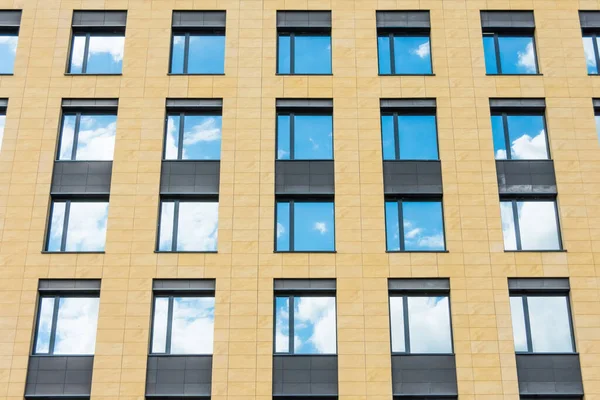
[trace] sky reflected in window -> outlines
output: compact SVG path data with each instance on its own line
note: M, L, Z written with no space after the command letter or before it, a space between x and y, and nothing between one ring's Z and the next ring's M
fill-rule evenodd
M333 159L333 123L332 116L328 115L278 115L278 135L277 139L278 147L277 155L279 159L314 160L329 160ZM291 127L292 119L294 126L294 139L291 144ZM293 146L293 156L292 150L291 146Z
M335 251L334 216L334 204L331 202L295 202L292 204L285 202L281 202L277 203L276 248L277 251ZM290 222L290 207L293 207L294 217ZM293 230L293 243L290 243L290 237L289 233Z
M71 51L71 62L69 72L74 73L101 74L120 74L122 71L122 64L124 52L124 44L125 40L124 36L111 36L91 35L88 42L89 46L86 63L84 63L86 42L86 35L74 35Z
M178 215L175 215L175 203L171 201L163 201L161 204L161 211L159 235L159 251L217 251L218 227L218 202L179 202ZM175 217L178 221L177 230L177 239L174 247L173 242L174 223Z
M17 48L18 42L18 35L2 34L0 37L0 74L12 74L14 71L14 67Z
M384 160L435 160L439 159L438 154L436 117L433 115L383 115L381 119L382 123L382 134L383 154ZM397 118L398 130L397 136L394 130L394 118ZM398 146L395 145L398 140Z
M600 116L595 116L596 127L598 135L598 140L600 145ZM0 117L0 124L3 131L3 127L4 123L2 117ZM1 146L1 142L0 144Z
M216 74L220 74L224 73L225 52L225 35L190 35L189 40L188 67L188 73Z
M561 248L555 202L551 201L517 201L517 211L519 227L519 235L521 243L521 248L519 249L517 245L517 235L512 202L506 201L501 203L501 215L505 250L559 250Z
M75 252L104 251L105 244L108 212L108 202L76 202L72 201L69 206L64 202L54 202L52 208L52 215L49 233L48 244L48 251L70 251ZM63 233L66 210L69 207L67 226L67 231ZM62 246L63 235L66 235L64 250Z
M93 114L85 115L81 115L80 120L79 130L76 135L75 129L76 127L77 115L69 114L63 115L63 121L60 142L59 160L113 160L114 156L117 116L115 115L97 115ZM73 157L73 146L75 146L75 157ZM77 136L77 140L74 144L75 136Z
M496 54L496 47L495 40L493 35L484 35L483 40L486 70L488 74L538 74L535 48L532 36L498 36L498 49L500 57L500 64L501 72L498 66L498 62Z
M598 40L591 36L583 36L583 44L587 70L588 74L598 74L597 58L596 51L594 47L594 40L596 40L596 45L598 45Z
M394 36L392 40L394 48L394 62L392 66L391 59L390 36L378 36L379 74L432 74L430 37L426 36Z
M400 227L398 202L389 200L386 204L386 229L387 251L443 251L445 247L444 232L441 202L431 201L424 202L412 201L402 201L402 219L404 242L402 247L400 240Z
M43 354L49 353L50 349L50 340L52 328L52 323L55 299L52 297L42 297L38 317L37 338L35 350L36 353Z
M183 137L181 137L181 115L169 115L167 119L167 130L165 144L165 159L170 160L175 160L179 159L188 160L219 160L221 155L222 125L222 117L217 115L185 115L183 118ZM180 143L184 143L181 149Z
M510 146L510 159L521 160L549 159L547 139L545 127L545 119L543 115L506 115L506 121L508 128L508 137L509 143L506 143L506 139L504 129L504 120L502 115L493 115L491 117L495 158L499 160L508 159L507 146Z
M278 42L278 73L283 74L331 74L332 70L331 65L331 37L328 35L292 35L279 35ZM294 49L293 66L291 56L292 40L294 43Z
M2 145L3 141L5 127L6 117L5 115L0 115L0 150L2 149Z

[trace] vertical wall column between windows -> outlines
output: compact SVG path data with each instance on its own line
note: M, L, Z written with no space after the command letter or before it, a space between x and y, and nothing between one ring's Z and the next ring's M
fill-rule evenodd
M100 280L51 280L41 279L38 286L38 303L32 350L28 365L25 392L25 398L59 398L63 397L86 398L90 397L99 305Z
M599 73L600 61L600 53L598 41L598 37L600 36L600 11L579 11L580 24L582 31L584 52L588 74L592 75L596 75Z
M4 10L0 12L0 75L11 75L13 74L18 42L22 10Z
M519 387L520 398L528 397L581 399L584 394L579 356L576 352L569 296L570 287L568 278L509 278L508 283Z

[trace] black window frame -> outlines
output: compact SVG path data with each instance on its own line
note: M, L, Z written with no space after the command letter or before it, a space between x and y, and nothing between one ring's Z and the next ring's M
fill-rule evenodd
M496 65L497 73L490 73L486 71L486 75L493 76L501 75L510 76L530 76L541 75L538 57L537 46L534 29L517 28L517 29L512 28L507 30L499 29L484 29L482 35L482 40L486 37L494 37L494 49L496 61ZM506 73L502 72L501 55L499 44L499 37L531 37L533 46L536 71L535 73ZM485 57L485 47L484 49L484 59Z
M274 253L320 253L324 254L337 252L336 237L335 200L333 196L327 196L313 197L290 197L284 196L275 198L274 245ZM334 246L332 250L294 250L294 203L331 203L333 207L333 242ZM277 216L279 203L289 203L289 250L277 250L277 225L278 221Z
M276 49L277 53L276 60L276 75L289 76L287 75L310 76L329 76L333 75L333 46L331 47L330 60L331 68L331 72L327 73L295 73L295 36L329 37L331 45L333 45L331 32L331 28L279 28L277 31L277 40ZM283 36L290 36L290 72L282 72L279 70L280 52L280 38Z
M65 162L74 161L84 162L89 161L114 161L114 152L113 155L113 160L80 160L76 159L78 141L80 130L80 122L82 116L113 116L117 117L118 115L116 108L105 110L90 108L88 109L62 110L61 117L59 135L57 142L57 148L55 157L55 161ZM65 116L74 116L76 117L74 129L73 146L70 159L60 159L60 155L63 139L63 135L65 124Z
M547 119L545 114L545 110L529 109L525 108L520 110L514 109L496 109L492 108L491 113L491 117L498 116L502 117L503 132L507 158L501 161L508 161L512 160L511 144L508 123L508 116L523 116L537 117L541 116L543 120L546 149L548 157L547 159L527 159L530 160L552 160L552 155L550 147L550 139L548 133ZM521 161L528 161L524 159L517 159Z
M275 140L276 138L275 155L276 161L334 161L334 140L333 136L334 132L334 127L333 110L329 108L325 108L303 109L277 109L276 114L276 131ZM295 159L295 116L326 116L331 117L332 132L332 136L331 140L332 144L331 158L327 159ZM279 145L279 116L289 116L290 118L289 134L290 150L290 159L281 159L278 157Z
M219 159L183 159L182 157L184 148L183 143L185 128L185 117L189 116L192 117L197 116L216 117L216 116L220 117L222 123L222 108L216 108L205 108L198 109L188 108L190 109L182 108L168 108L166 113L163 139L162 160L167 162L180 161L186 162L190 161L195 162L199 161L208 162L221 162L222 150L219 155ZM168 131L168 125L169 117L173 117L178 115L179 119L179 124L177 158L173 159L166 159L166 147ZM222 136L221 138L221 146L222 144Z
M226 39L226 27L172 27L171 36L169 58L169 63L168 74L180 76L180 75L217 76L225 75L225 70L221 73L206 73L188 72L189 68L189 59L190 51L189 46L190 36L222 36ZM175 36L184 36L184 48L183 73L173 72L173 58L174 42ZM226 43L225 46L224 51L226 48Z
M122 71L117 73L112 72L100 73L88 73L87 69L90 41L92 36L113 37L123 37L125 40L125 27L73 27L69 47L69 53L67 59L66 75L88 75L92 76L101 75L115 76L122 75ZM85 41L83 58L81 72L72 72L72 61L75 38L85 36ZM125 48L125 43L123 45Z
M420 161L418 162L440 161L439 131L437 117L437 107L433 108L427 107L413 107L415 108L382 109L380 117L389 116L393 116L394 140L394 153L395 157L392 159L382 159L385 161ZM435 127L437 159L420 159L400 158L400 140L398 116L433 116L435 120ZM383 138L383 124L381 124L381 128L382 158L384 149Z
M382 73L379 65L381 55L379 49L379 45L377 45L378 75L381 76L431 76L435 75L433 69L433 62L432 45L431 30L423 28L379 28L377 31L377 40L382 37L389 37L390 73ZM396 72L395 58L394 39L396 37L424 37L424 36L428 37L430 47L429 60L431 68L431 72L427 73L400 73Z
M513 225L515 230L516 250L503 250L506 252L559 252L564 251L563 242L561 231L560 217L557 199L555 196L542 197L544 196L527 197L521 196L513 196L509 197L500 197L500 203L510 202L512 205L512 209ZM559 247L558 249L540 249L536 250L522 249L522 244L519 220L518 207L517 203L520 202L551 202L550 201L554 203L555 214Z
M445 219L443 197L439 196L386 196L384 200L384 215L385 223L384 227L386 236L386 253L443 253L448 252L447 247L445 224ZM404 234L403 225L404 219L402 203L405 202L419 203L430 202L440 203L441 206L442 228L444 240L444 248L440 250L406 250L406 245L404 239ZM399 230L399 236L400 250L389 250L387 247L387 224L388 218L385 203L389 202L394 202L398 204Z

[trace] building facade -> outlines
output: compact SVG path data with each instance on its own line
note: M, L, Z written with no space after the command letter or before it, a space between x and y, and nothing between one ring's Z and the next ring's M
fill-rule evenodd
M594 117L600 110L600 2L596 0L294 0L0 0L0 121L4 126L0 157L0 399L163 399L196 398L223 400L319 399L370 400L455 398L485 400L532 398L600 399L600 141Z

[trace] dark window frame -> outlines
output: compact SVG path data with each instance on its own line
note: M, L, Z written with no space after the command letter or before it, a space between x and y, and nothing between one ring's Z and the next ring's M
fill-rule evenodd
M277 44L276 49L277 53L276 62L276 75L289 75L312 76L329 76L333 74L333 52L331 28L321 28L312 30L305 28L300 28L296 29L292 28L287 28L283 29L278 29L277 34ZM329 37L331 45L330 61L331 67L331 72L327 73L295 73L295 36L320 37ZM282 72L279 70L280 52L280 37L290 36L290 72Z
M596 64L596 73L588 73L588 75L596 75L600 74L600 50L596 39L600 36L600 30L582 30L582 40L588 37L592 39L593 49L594 47L594 53ZM584 54L585 57L585 51ZM586 68L587 70L587 65Z
M439 133L436 108L422 107L415 107L412 109L407 109L381 110L381 119L385 116L393 116L394 142L394 159L387 159L383 158L384 161L422 161L426 162L431 161L440 161L439 137ZM436 141L435 143L437 155L437 159L420 159L400 158L400 138L398 116L433 116L435 120L435 129ZM382 158L384 149L383 140L383 124L381 124L382 150Z
M386 253L442 253L447 252L447 247L445 225L445 220L443 198L438 196L391 196L384 199L384 210L386 241ZM406 245L404 239L404 233L403 226L404 218L402 205L404 202L421 203L428 202L441 204L442 229L444 240L444 248L439 250L406 250ZM400 250L389 250L387 247L387 222L388 220L386 203L388 202L397 203L398 207L399 240Z
M78 162L83 161L114 161L112 160L77 160L76 158L78 141L80 130L80 122L82 116L113 116L117 117L117 110L102 110L91 108L87 109L74 111L68 110L62 112L59 133L59 137L57 143L57 147L55 161L66 162L74 161ZM74 116L76 117L74 129L73 146L71 153L71 158L62 160L60 158L60 153L62 145L65 122L65 117L69 116ZM114 153L113 158L114 160Z
M222 153L219 155L219 159L183 159L182 157L184 148L183 143L185 128L185 117L205 116L208 117L220 117L222 122L222 108L208 108L200 110L196 109L184 109L168 109L165 118L164 134L163 137L162 161L166 161L170 162L175 161L181 161L186 162L190 161L194 162L195 161L220 162ZM179 117L179 124L177 158L173 159L166 159L166 147L168 131L168 125L169 117L173 117L175 116ZM222 144L222 136L221 138L221 146Z
M535 33L534 29L512 29L508 30L496 29L484 30L482 34L482 40L486 37L493 37L494 41L494 49L496 61L496 66L497 72L493 73L486 72L486 75L494 76L498 75L517 76L540 75L540 71ZM499 39L502 37L531 37L533 48L536 72L532 73L506 73L502 72L501 55L499 44ZM484 49L484 59L485 57L485 47Z
M520 110L510 109L506 110L500 109L491 109L491 117L497 116L501 116L502 118L504 141L507 156L506 160L500 160L503 161L508 161L512 160L511 144L510 139L510 134L508 124L508 116L537 117L542 117L543 122L546 147L548 158L544 160L552 160L552 156L550 146L550 139L548 133L547 119L545 114L545 110L529 110L526 108ZM526 161L523 159L517 159L519 160ZM534 161L538 159L530 159Z
M275 152L276 152L275 156L277 161L334 161L334 140L333 136L334 132L334 126L333 111L328 108L316 108L313 110L304 109L292 110L277 110L276 115L276 133L275 137L276 141ZM330 159L295 159L295 116L327 116L331 117L332 132L332 136L331 140L332 144L332 154ZM290 159L281 159L278 157L279 145L279 116L289 116L290 118L289 134L290 150Z
M385 37L389 38L390 69L390 73L382 73L379 67L379 63L381 55L379 49L379 44L377 47L378 75L383 76L430 76L435 75L433 71L433 65L432 42L430 29L400 28L379 28L377 34L377 39L379 42L379 38ZM425 37L425 36L429 38L430 51L429 56L429 61L431 69L431 72L425 73L400 73L396 72L394 42L394 38L399 37L399 38L406 37Z
M336 253L336 229L335 206L335 201L333 196L324 196L322 197L309 197L305 198L291 197L281 197L275 199L275 214L274 237L274 253ZM294 250L294 203L331 203L333 207L333 242L334 246L332 250ZM289 250L277 250L277 225L278 221L277 217L278 211L278 203L289 203L289 231L290 229L289 238Z
M82 28L78 27L79 28L73 28L72 31L67 62L66 74L71 75L122 75L122 71L117 73L108 72L104 73L88 73L87 69L90 41L92 36L113 37L123 37L125 40L125 27L121 28L113 28L86 27ZM85 41L83 58L81 72L72 72L72 62L75 39L77 37L85 37ZM125 42L123 46L125 47Z
M226 27L221 28L209 27L204 28L200 27L192 28L194 27L172 27L170 46L168 74L173 75L223 75L226 73L208 73L188 72L189 68L189 59L190 51L189 46L190 36L222 36L226 39ZM183 72L173 72L173 58L174 42L175 36L184 36L184 49ZM224 50L226 50L226 44Z
M389 290L388 297L388 304L390 331L390 350L392 355L454 355L454 341L452 317L452 309L449 291L443 290L412 291L404 290ZM451 351L448 353L419 353L410 351L410 330L409 317L408 298L410 297L446 297L448 300L448 311L451 347ZM405 351L401 352L393 351L392 332L392 311L390 299L393 297L397 297L402 298L403 317L404 339Z

